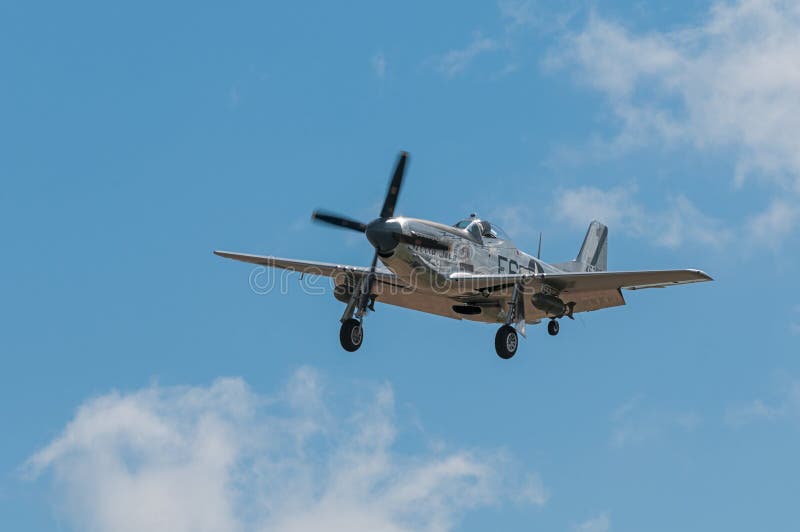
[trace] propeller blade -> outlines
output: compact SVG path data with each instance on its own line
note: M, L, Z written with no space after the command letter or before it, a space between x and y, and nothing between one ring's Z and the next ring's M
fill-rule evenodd
M404 151L401 152L397 162L395 168L380 215L381 218L389 218L393 216L404 174L406 164L408 157L408 153Z
M366 231L366 224L360 222L346 217L331 213L322 211L314 211L311 216L313 220L344 228L357 231L363 233Z
M448 251L450 250L450 245L425 236L415 235L407 235L399 233L395 233L395 237L399 241L410 245L414 245L430 249Z

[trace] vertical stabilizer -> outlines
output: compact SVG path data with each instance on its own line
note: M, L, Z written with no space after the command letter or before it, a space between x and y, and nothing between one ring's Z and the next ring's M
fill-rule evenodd
M607 271L607 250L608 228L604 225L597 221L592 221L589 227L578 255L576 261L582 268L583 271Z

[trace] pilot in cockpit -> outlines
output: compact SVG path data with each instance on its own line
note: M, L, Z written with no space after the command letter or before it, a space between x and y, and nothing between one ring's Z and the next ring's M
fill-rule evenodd
M497 232L490 222L478 219L475 214L471 214L469 219L462 220L455 224L454 227L464 229L471 234L476 241L481 242L483 238L498 239L498 234Z

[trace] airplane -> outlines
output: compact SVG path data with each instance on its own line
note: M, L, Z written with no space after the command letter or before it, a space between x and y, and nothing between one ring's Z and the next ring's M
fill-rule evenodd
M578 313L625 305L622 291L664 287L713 280L704 272L696 269L629 271L607 271L608 227L597 221L591 222L576 259L550 265L541 260L541 235L537 257L519 250L500 227L473 214L453 225L394 215L408 160L408 152L401 152L397 160L379 217L367 223L318 209L312 213L312 220L364 234L375 250L370 267L364 267L219 251L213 251L218 256L254 264L333 278L334 297L346 305L341 317L340 342L345 351L354 352L361 347L364 336L364 318L379 302L455 319L500 324L495 337L495 351L503 360L515 356L519 344L518 333L526 337L525 325L548 320L547 331L553 337L559 333L559 318L573 318Z

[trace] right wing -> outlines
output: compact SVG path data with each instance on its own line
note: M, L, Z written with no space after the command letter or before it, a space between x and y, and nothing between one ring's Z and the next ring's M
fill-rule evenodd
M635 290L649 288L661 288L669 286L709 281L714 280L703 271L692 269L666 270L607 272L590 272L542 274L543 281L566 291L575 292L587 290L626 289Z
M560 291L560 297L565 301L575 302L574 313L587 312L626 304L621 289L634 290L708 281L713 279L700 270L668 270L613 272L575 272L473 275L462 273L451 275L451 280L456 281L462 294L461 298L466 301L479 300L484 297L506 303L511 297L514 285L521 282L526 293L534 292L542 289L543 285L547 285ZM526 296L526 319L540 319L546 316L534 307Z
M549 285L566 292L594 291L628 289L633 290L648 288L659 288L674 285L708 281L713 279L701 270L687 269L683 270L666 270L603 272L569 272L526 274L503 274L473 275L465 273L452 274L450 279L456 281L464 291L487 291L492 292L509 290L518 282Z

